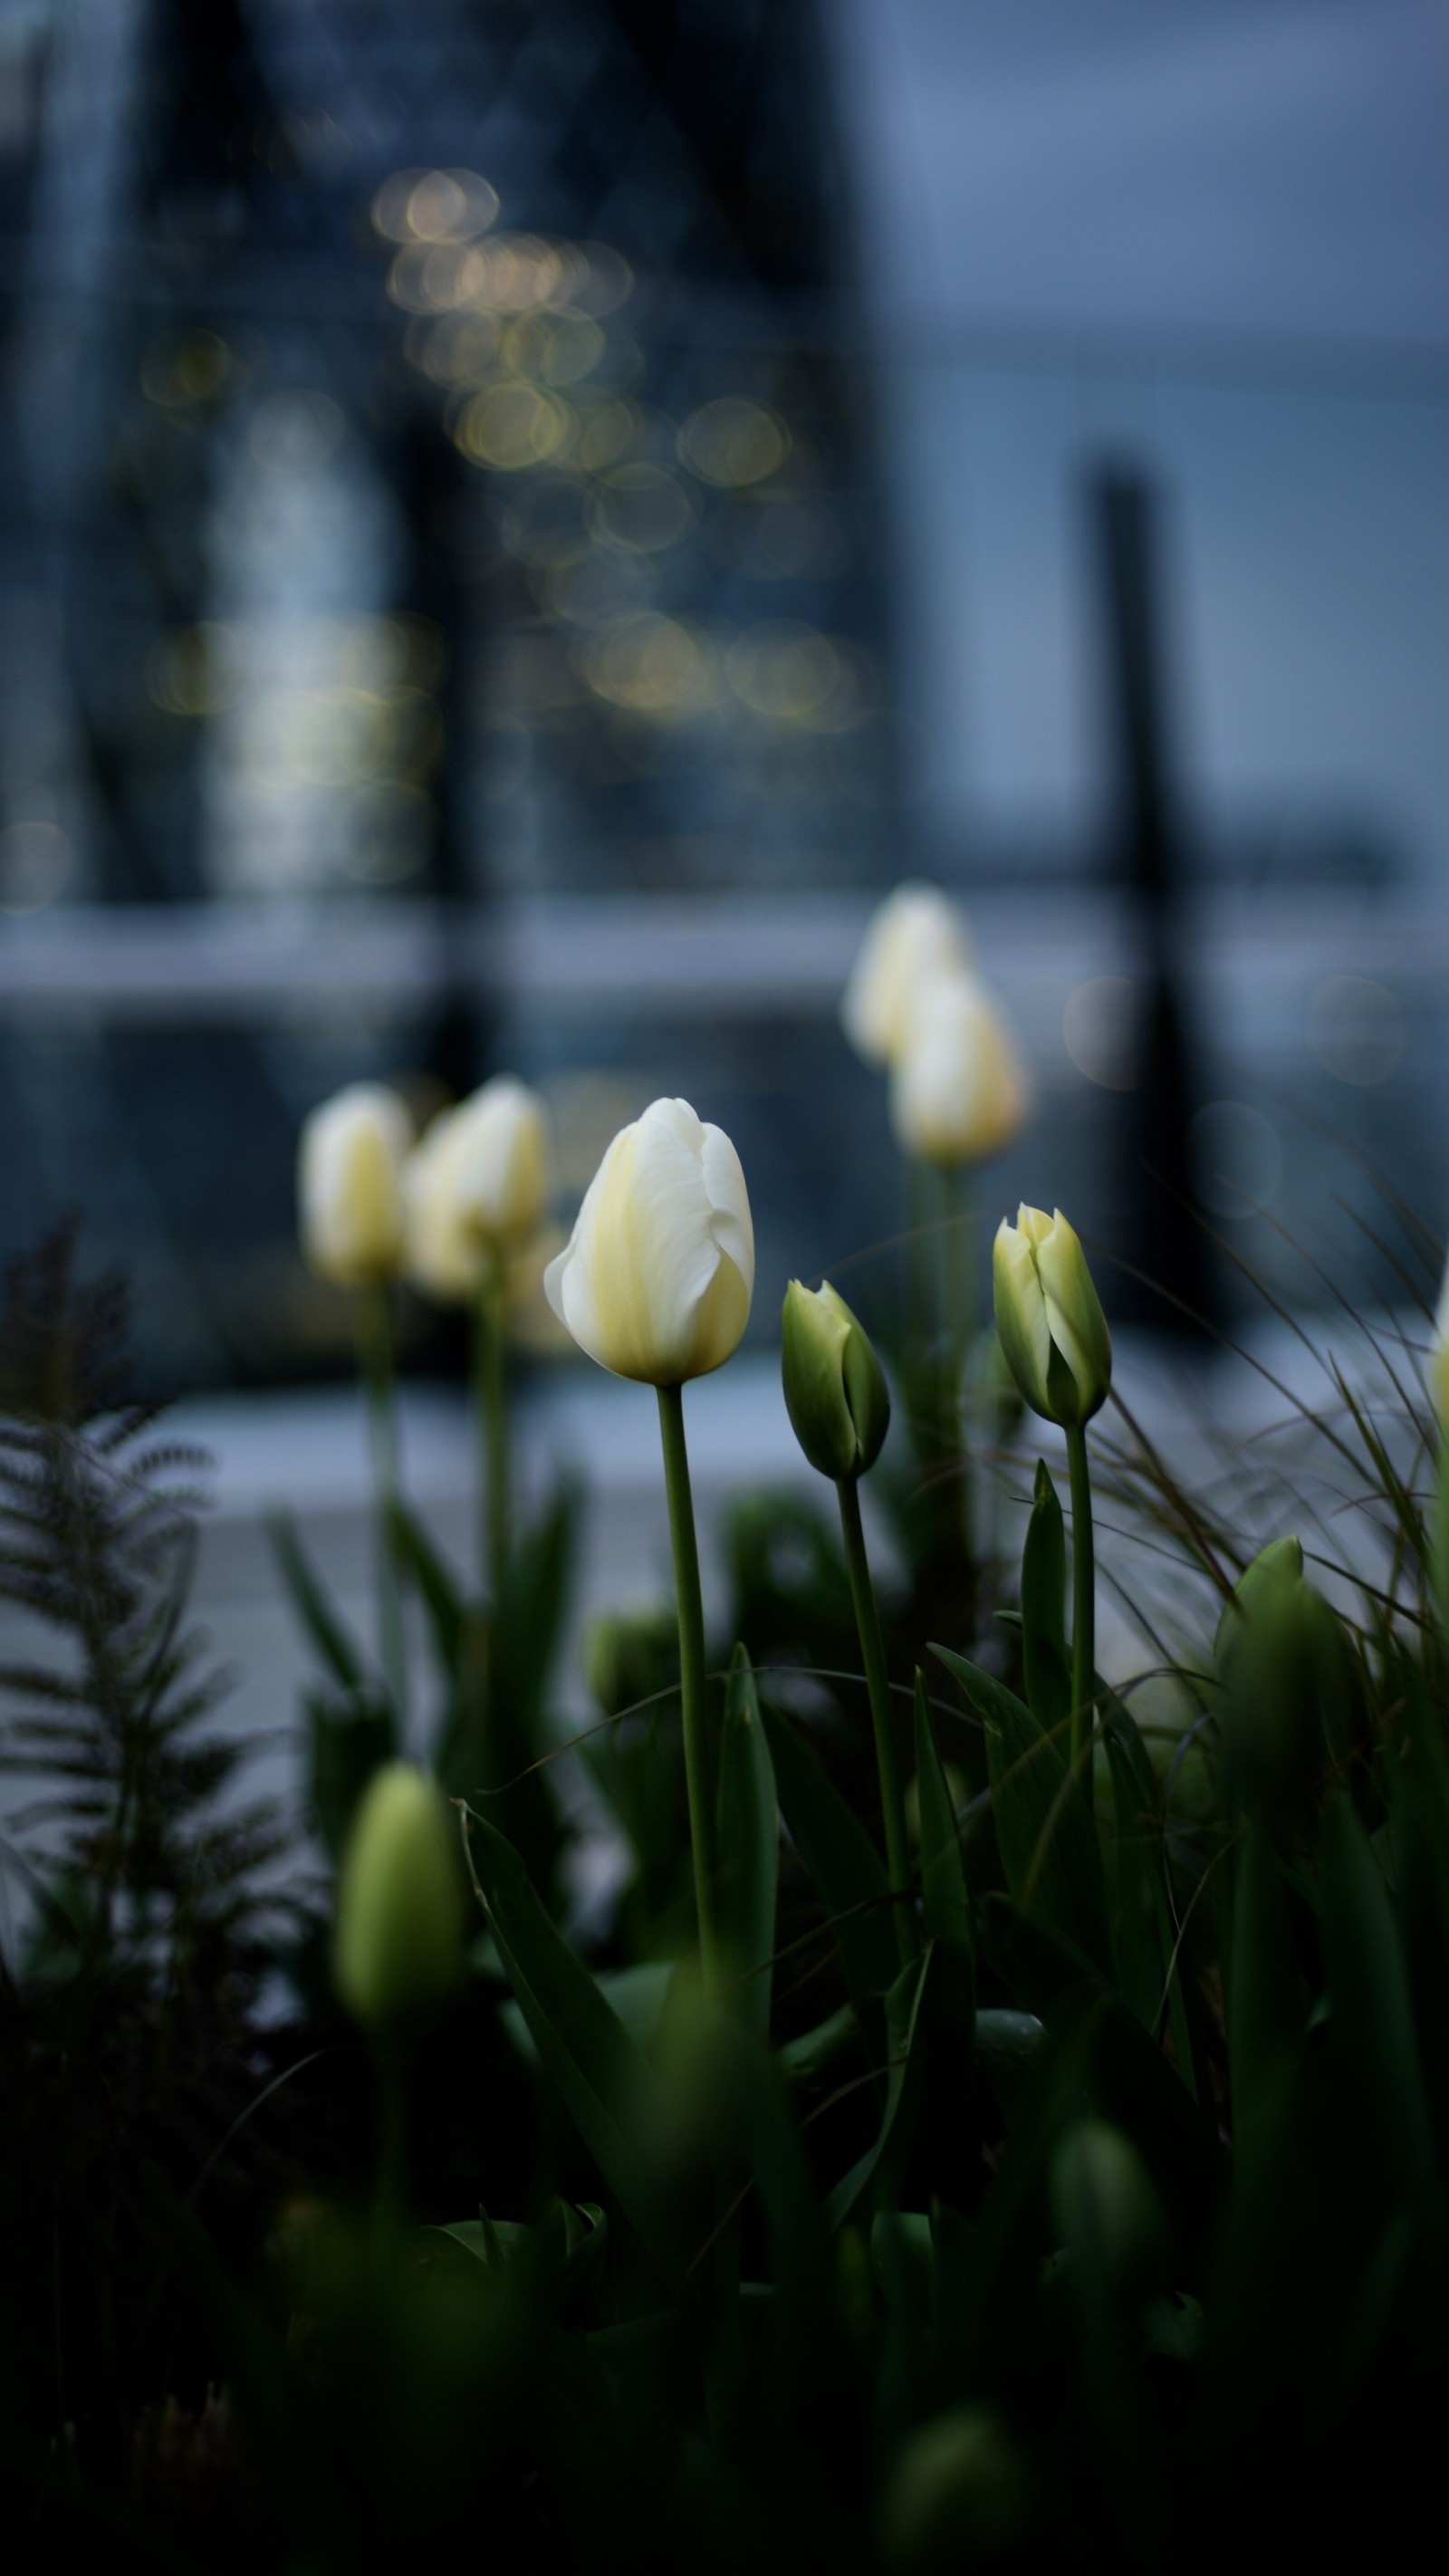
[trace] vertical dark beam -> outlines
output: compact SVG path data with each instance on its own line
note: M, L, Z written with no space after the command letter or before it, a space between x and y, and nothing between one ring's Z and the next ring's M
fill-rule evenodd
M1216 1321L1220 1295L1212 1247L1195 1216L1187 1130L1198 1102L1181 936L1184 854L1165 707L1160 531L1153 489L1139 473L1111 464L1096 474L1092 495L1104 629L1103 641L1114 786L1113 836L1116 873L1135 899L1142 942L1144 976L1135 1089L1126 1098L1121 1151L1125 1186L1118 1249L1153 1285L1119 1273L1112 1302L1117 1315L1168 1330L1193 1331L1190 1316Z

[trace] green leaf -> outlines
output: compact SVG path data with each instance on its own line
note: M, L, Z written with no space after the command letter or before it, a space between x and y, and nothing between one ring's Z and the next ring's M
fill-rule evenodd
M871 2146L836 2184L826 2200L826 2222L833 2231L848 2215L877 2170L902 2121L902 2111L919 2075L921 2061L916 2049L923 2007L938 1954L929 1949L922 1959L901 1968L886 1998L888 2073L886 2096L880 2125Z
M1093 1822L1082 1796L1075 1794L1067 1762L1024 1703L998 1681L949 1649L934 1644L931 1650L964 1687L983 1720L992 1793L992 1812L1003 1866L1016 1905L1042 1917L1110 1977L1112 1973L1101 1856Z
M304 1625L337 1683L346 1691L360 1691L366 1680L366 1664L332 1605L303 1548L290 1514L280 1511L269 1516L267 1525L282 1576Z
M665 2178L648 2142L665 2134L664 2095L654 2071L584 1966L548 1918L512 1845L464 1804L464 1847L469 1870L535 2045L575 2125L644 2247L667 2279L679 2278L688 2257Z
M1303 2037L1305 2012L1303 1993L1294 1951L1287 1898L1271 1833L1261 1816L1248 1819L1239 1842L1234 1908L1232 2000L1228 2026L1235 2138L1241 2160L1265 2135L1262 2116L1265 2103L1275 2099L1280 2071Z
M1066 1554L1063 1513L1046 1461L1038 1460L1033 1500L1023 1552L1021 1582L1022 1638L1027 1700L1039 1725L1052 1736L1067 1725L1072 1709L1071 1676L1065 1629Z
M719 1877L718 1916L727 1975L744 2025L763 2039L769 2031L779 1852L779 1814L773 1767L761 1717L753 1673L744 1646L736 1646L730 1672L719 1749L718 1824Z
M1387 1764L1396 1879L1422 2065L1442 2154L1449 2139L1449 1774L1438 1732L1438 1718L1421 1686L1414 1690L1405 1738Z
M538 1732L569 1601L578 1525L578 1495L567 1485L558 1492L541 1520L521 1537L514 1551L495 1616L500 1690L507 1700L513 1727L534 1753L539 1749Z
M1155 2037L1165 1994L1178 2070L1195 2102L1201 2098L1192 2028L1177 1955L1177 1935L1171 1907L1161 1794L1142 1736L1125 1704L1097 1677L1098 1702L1114 1799L1115 1932L1119 1987L1140 2020Z
M392 1546L397 1563L417 1585L427 1613L439 1666L450 1679L456 1676L462 1641L465 1612L461 1590L418 1516L401 1498L394 1498L389 1517Z
M1389 2178L1404 2192L1427 2192L1433 2181L1432 2137L1402 1955L1388 1894L1362 1828L1346 1796L1331 1801L1323 1825L1321 1877L1322 1912L1335 2052L1347 2076L1355 2108Z
M915 1731L924 1931L929 1939L943 1941L972 1956L973 1946L970 1906L955 1812L936 1741L922 1674L918 1670L915 1679Z
M879 2000L892 1987L900 1967L890 1913L889 1885L882 1861L856 1815L831 1782L820 1762L796 1733L766 1702L762 1711L781 1807L788 1827L838 1939L844 1973L858 2014L868 2023Z
M376 1771L396 1753L396 1724L387 1699L364 1685L345 1694L317 1689L307 1694L310 1809L320 1838L333 1862L340 1860L357 1806Z

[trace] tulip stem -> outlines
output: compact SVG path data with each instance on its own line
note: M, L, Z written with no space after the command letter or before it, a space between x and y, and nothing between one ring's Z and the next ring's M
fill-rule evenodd
M379 1286L362 1292L358 1315L360 1355L367 1390L369 1431L378 1514L377 1556L379 1607L379 1643L385 1681L400 1730L406 1721L406 1659L401 1590L392 1518L398 1501L398 1466L391 1312L388 1287Z
M709 1737L703 1608L681 1385L661 1385L657 1390L674 1570L679 1640L682 1724L701 1962L707 1987L717 1982L720 1951L717 1922L713 1774Z
M974 1570L976 1558L971 1441L974 1426L966 1386L966 1369L977 1327L975 1211L971 1174L961 1165L948 1184L949 1196L947 1213L948 1303L945 1365L949 1373L946 1414L950 1433L959 1453L959 1501L961 1528L968 1567Z
M486 1496L482 1535L483 1566L496 1613L504 1590L509 1551L510 1476L502 1263L492 1258L474 1306L474 1378Z
M911 1870L904 1801L887 1668L878 1607L865 1544L856 1478L848 1477L837 1480L843 1536L858 1632L864 1664L875 1744L889 1876L894 1897L897 1937L903 1965L910 1965L920 1952L914 1915L909 1903Z
M1084 1787L1091 1802L1090 1752L1095 1694L1095 1575L1091 1492L1085 1426L1067 1426L1066 1435L1072 1509L1073 1569L1072 1702L1070 1749L1074 1774L1086 1756L1087 1766Z

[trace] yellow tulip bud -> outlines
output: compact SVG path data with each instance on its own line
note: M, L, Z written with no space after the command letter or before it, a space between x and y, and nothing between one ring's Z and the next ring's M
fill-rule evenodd
M941 1167L953 1168L983 1160L1013 1141L1025 1122L1029 1104L1028 1085L1006 1023L983 981L973 973L931 975L923 981L894 1059L891 1089L891 1116L898 1142L907 1154Z
M922 984L943 971L964 970L970 965L970 940L962 913L937 887L910 881L897 888L872 915L841 1000L841 1020L850 1043L870 1065L892 1065L908 1038Z
M1016 2538L1028 2516L1031 2492L1028 2461L994 2412L974 2405L960 2407L914 2430L904 2439L887 2479L881 2509L880 2539L885 2563L903 2576L920 2576L993 2557Z
M338 1992L350 2011L366 2026L382 2026L448 1993L462 1976L464 1912L457 1841L446 1804L433 1782L414 1766L399 1761L376 1772L354 1820L339 1876L334 1943L334 1971Z
M404 1231L402 1173L411 1138L410 1120L401 1100L383 1085L357 1084L344 1089L309 1115L301 1132L298 1163L299 1214L304 1251L311 1267L322 1277L349 1289L376 1285L394 1276L401 1262Z
M874 1349L850 1307L827 1282L815 1293L793 1280L788 1287L782 1315L782 1376L787 1411L804 1455L818 1471L835 1479L856 1477L875 1464L891 1418L889 1392Z
M1110 1335L1079 1239L1059 1209L1051 1216L1022 1204L1015 1227L1003 1219L993 1246L994 1307L1000 1343L1024 1399L1037 1413L1065 1428L1082 1426L1102 1407L1110 1388L1112 1365Z
M659 1099L613 1140L584 1198L570 1241L544 1272L544 1285L550 1304L584 1352L616 1375L657 1386L674 1386L718 1368L736 1349L748 1319L754 1276L753 1229L744 1178L734 1146L718 1127L703 1123L686 1101Z

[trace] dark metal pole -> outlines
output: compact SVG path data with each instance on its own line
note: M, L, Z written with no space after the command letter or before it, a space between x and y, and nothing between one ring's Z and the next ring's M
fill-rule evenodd
M1118 1317L1187 1333L1215 1322L1220 1298L1212 1246L1195 1216L1188 1132L1198 1097L1182 940L1185 857L1165 710L1160 532L1155 497L1143 475L1111 464L1095 477L1092 496L1104 625L1107 713L1113 757L1115 872L1136 899L1144 964L1135 1087L1127 1097L1122 1150L1124 1197L1117 1237L1123 1255L1152 1285L1119 1273L1112 1302Z

